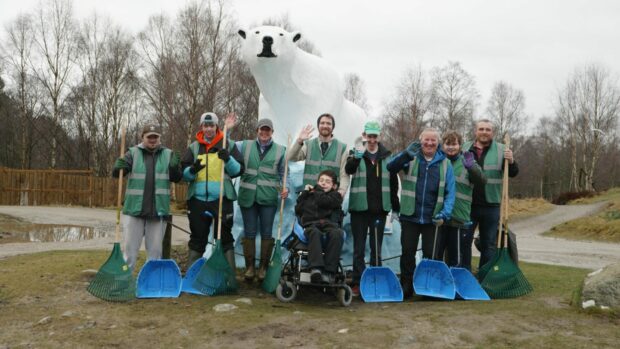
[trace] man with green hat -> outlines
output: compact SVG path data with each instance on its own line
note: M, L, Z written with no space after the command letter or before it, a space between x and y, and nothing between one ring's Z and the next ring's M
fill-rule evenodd
M395 213L399 211L398 190L398 178L396 173L390 173L386 168L391 152L384 147L380 141L381 126L375 121L367 121L362 136L351 151L344 169L348 175L352 175L349 202L349 211L351 215L351 228L353 236L353 274L352 287L354 295L359 295L359 282L365 267L366 237L370 229L370 266L381 266L381 249L385 224L387 215L392 209Z

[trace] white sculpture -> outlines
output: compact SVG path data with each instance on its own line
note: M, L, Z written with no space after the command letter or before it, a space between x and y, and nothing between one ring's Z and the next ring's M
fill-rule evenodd
M271 118L274 123L274 137L280 144L286 144L286 136L289 132L294 139L302 126L309 124L316 126L316 120L322 113L329 113L335 116L336 124L334 135L352 147L354 138L361 134L366 114L361 108L344 98L344 84L339 74L328 62L317 56L308 53L298 48L297 43L302 35L298 32L291 33L279 27L271 26L260 26L247 31L239 30L239 35L243 38L242 57L249 67L261 92L259 103L259 118Z

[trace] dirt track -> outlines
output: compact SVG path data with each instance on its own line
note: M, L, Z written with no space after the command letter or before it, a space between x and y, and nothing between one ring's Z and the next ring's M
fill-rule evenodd
M597 269L614 262L620 262L620 244L580 241L574 241L542 236L541 234L556 225L569 220L593 214L601 209L606 203L598 203L589 205L556 206L552 211L546 214L525 219L509 224L510 229L518 235L519 256L521 260L539 263ZM84 225L108 232L109 237L77 242L33 243L22 243L0 244L0 258L21 254L52 250L81 249L106 249L112 243L115 224L115 211L111 210L70 207L34 207L0 206L0 213L17 217L35 223ZM177 229L173 229L173 244L184 244L188 239L187 234L182 232ZM183 216L174 216L174 223L189 231L187 218Z
M612 263L620 262L620 244L599 242L567 240L558 238L544 236L540 235L549 230L554 226L576 218L592 215L599 211L605 206L606 202L587 205L573 205L557 206L549 213L522 220L509 224L509 228L517 234L517 238L519 250L519 258L526 261L548 264L569 266L592 269L598 269Z

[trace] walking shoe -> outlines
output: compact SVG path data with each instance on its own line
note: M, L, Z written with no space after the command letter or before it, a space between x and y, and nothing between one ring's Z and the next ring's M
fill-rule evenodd
M360 290L359 285L355 285L351 288L352 290L352 294L355 298L356 297L360 296Z
M312 283L316 283L317 284L322 282L323 278L323 276L320 269L315 269L312 269L310 273L310 279Z

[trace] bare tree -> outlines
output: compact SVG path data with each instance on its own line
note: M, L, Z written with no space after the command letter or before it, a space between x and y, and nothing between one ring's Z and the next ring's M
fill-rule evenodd
M474 78L462 68L459 62L449 62L446 66L434 68L431 73L432 76L431 111L431 124L441 130L456 130L464 134L468 131L473 120L473 116L479 95L475 85Z
M593 64L575 70L574 74L569 78L564 89L559 92L556 107L556 116L569 135L571 160L571 188L579 190L594 190L594 185L593 181L595 169L605 141L613 139L616 133L620 111L620 91L617 77L611 75L608 69L600 65Z
M426 123L425 118L429 110L430 94L430 89L426 81L425 74L421 67L417 67L408 69L396 86L393 99L389 100L384 106L383 131L383 142L389 147L393 149L402 149L407 146L410 142L416 139Z
M136 71L137 55L133 48L133 38L118 27L110 27L107 39L104 43L104 49L100 66L101 72L100 76L101 102L100 108L101 124L99 137L104 141L102 148L110 150L116 149L117 136L124 125L128 125L128 116L131 110L133 101L136 97L139 90ZM107 161L101 165L103 173L108 173L115 155L114 151L108 151L106 157Z
M370 107L367 100L365 83L358 74L354 73L348 73L344 75L344 83L345 87L344 94L345 98L361 107L367 114L370 112Z
M173 26L170 19L162 14L150 17L146 29L139 33L137 42L141 58L141 66L139 70L140 82L143 92L147 99L153 118L161 124L187 132L188 127L185 123L175 124L175 117L179 102L177 91L177 78L175 74L174 35Z
M70 81L70 75L77 52L77 42L75 34L75 27L72 9L72 4L70 0L48 0L38 8L36 21L34 41L38 56L33 62L35 76L43 86L46 92L47 101L45 105L50 118L54 126L49 131L52 138L51 143L50 167L56 168L58 141L57 136L62 133L61 129L64 121L62 117L62 109L65 101L71 90Z
M527 117L524 111L525 107L525 98L522 90L517 89L502 80L494 84L486 111L490 119L496 124L495 138L499 141L503 140L506 134L510 134L512 138L524 133Z
M33 131L34 121L39 113L39 109L40 89L33 77L30 62L32 52L33 40L33 25L31 16L26 14L21 14L7 27L8 43L6 46L7 52L5 59L8 63L9 69L8 75L12 78L14 86L13 91L14 98L17 102L19 117L19 123L13 127L20 133L20 163L22 168L30 168L31 164L31 158L34 141Z

